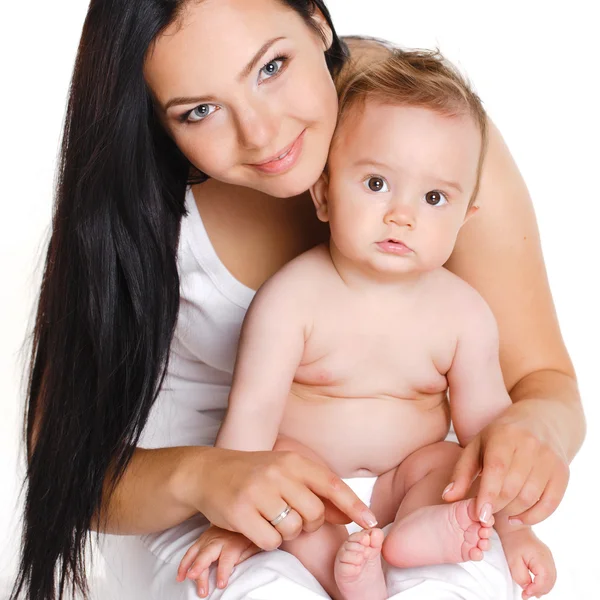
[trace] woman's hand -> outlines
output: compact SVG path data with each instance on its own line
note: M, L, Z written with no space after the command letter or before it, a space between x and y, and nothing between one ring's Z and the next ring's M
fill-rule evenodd
M453 488L444 495L444 500L452 502L463 499L479 472L481 478L477 501L477 508L484 521L486 516L496 513L505 508L515 524L521 523L532 525L545 519L557 508L565 492L569 477L568 460L561 447L559 441L542 419L529 416L525 418L512 410L514 406L482 430L466 447L455 467L452 479Z
M368 508L341 479L328 468L294 452L245 452L213 448L204 453L186 469L188 496L198 512L203 514L215 525L224 529L241 533L262 549L271 550L279 547L283 540L294 539L301 531L314 532L326 521L333 523L346 523L353 520L366 529L376 525L376 519ZM275 520L289 505L292 511L274 527L270 521Z

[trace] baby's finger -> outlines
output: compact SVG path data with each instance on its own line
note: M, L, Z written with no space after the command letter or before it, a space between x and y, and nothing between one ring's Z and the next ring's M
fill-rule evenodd
M199 540L189 548L182 559L178 568L176 580L179 582L184 581L186 578L187 573L200 551L201 544Z
M217 587L221 589L225 588L228 584L229 578L237 561L239 554L238 552L224 551L220 556L217 568Z
M209 577L209 570L207 569L200 574L196 580L196 584L197 594L199 597L204 598L208 596L209 590L209 585L208 581Z
M187 577L193 580L197 580L203 572L209 568L213 562L215 562L220 556L222 549L222 544L214 542L201 551L192 564L187 573Z
M252 543L240 556L235 564L237 565L246 560L257 553L263 551Z
M555 585L556 579L556 569L553 561L550 557L540 556L536 556L529 562L529 568L534 575L534 582L527 586L525 591L528 596L540 596L549 593Z
M527 566L523 560L519 556L519 559L514 561L510 563L510 569L513 580L524 590L531 584L532 580L529 570Z

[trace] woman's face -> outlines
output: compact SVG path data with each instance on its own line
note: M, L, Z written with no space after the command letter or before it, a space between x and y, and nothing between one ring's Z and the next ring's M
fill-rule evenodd
M253 188L277 197L289 197L306 191L318 178L325 164L337 117L337 98L334 85L326 65L324 52L328 44L293 10L276 0L202 0L188 3L180 20L169 27L149 50L145 66L145 77L152 92L165 128L191 163L208 176L227 183ZM331 31L326 27L327 40Z

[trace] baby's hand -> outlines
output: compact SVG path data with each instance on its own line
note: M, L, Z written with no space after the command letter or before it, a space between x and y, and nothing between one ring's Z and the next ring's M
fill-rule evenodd
M500 536L512 577L523 589L522 598L526 600L532 597L539 597L550 592L556 582L556 569L552 555L548 547L540 541L528 526L511 532L505 532ZM531 573L535 577L532 582Z
M198 595L203 598L207 596L209 592L208 578L210 565L218 560L217 573L217 586L225 589L234 566L262 550L241 534L222 529L211 525L188 550L181 561L177 575L177 581L182 582L187 578L196 581Z

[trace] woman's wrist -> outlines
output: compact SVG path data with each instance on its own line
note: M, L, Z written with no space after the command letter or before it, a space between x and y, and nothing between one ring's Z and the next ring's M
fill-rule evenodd
M203 504L203 493L211 486L205 479L207 465L215 461L218 450L211 446L191 446L180 448L181 454L181 459L171 475L168 486L174 502L190 517L200 512Z
M540 436L564 456L565 460L570 463L583 443L586 429L585 418L575 378L568 374L553 370L540 370L531 373L519 381L509 392L514 404L499 419L516 423L526 421L534 425L540 431Z

